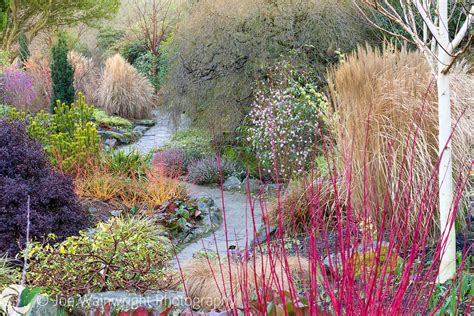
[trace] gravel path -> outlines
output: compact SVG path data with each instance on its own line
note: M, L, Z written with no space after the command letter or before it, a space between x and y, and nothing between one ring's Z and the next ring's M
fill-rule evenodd
M136 149L143 154L147 153L152 150L166 145L169 141L173 133L173 129L168 116L163 110L157 109L153 111L156 120L156 124L146 131L143 136L136 142L132 144L125 146L121 147L121 149L127 152Z
M260 205L259 201L252 198L254 221L252 221L252 211L249 200L251 198L244 194L237 192L224 191L224 206L223 202L221 189L194 185L189 185L189 189L191 196L198 197L204 194L210 196L215 202L216 206L223 210L222 215L226 217L227 231L224 223L213 233L207 237L200 239L184 248L178 255L179 262L182 263L192 258L193 254L201 250L207 250L217 252L222 256L227 255L226 231L227 232L228 244L229 248L243 248L247 242L250 244L254 238L254 227L258 230L262 223L262 219Z
M192 185L188 184L191 196L196 197L206 194L212 198L219 209L224 209L227 223L227 232L229 247L234 246L244 246L246 242L247 235L249 244L253 239L254 234L253 227L253 223L251 219L251 210L247 195L237 192L224 192L224 206L220 187L216 188ZM140 153L146 153L153 149L161 147L167 144L173 134L173 129L167 115L160 109L153 111L156 118L156 124L145 132L144 136L136 142L130 145L122 147L122 150L129 151L136 148ZM182 263L192 258L193 254L204 248L208 250L217 251L222 255L226 255L227 251L225 225L222 223L220 227L212 234L189 245L182 250L178 255L181 264ZM257 201L254 210L255 226L258 230L262 222L259 202ZM183 123L185 127L186 121L184 118Z

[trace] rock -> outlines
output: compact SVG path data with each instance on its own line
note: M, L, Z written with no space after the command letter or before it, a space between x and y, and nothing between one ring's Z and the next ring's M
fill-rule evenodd
M115 139L118 143L120 145L128 144L132 141L132 136L130 132L124 133L122 133L110 130L99 130L98 132L102 139L104 140L111 139Z
M204 213L206 210L206 215L207 213L207 209L210 207L215 205L215 203L211 196L209 194L203 193L198 193L194 198L196 201L196 203L200 211Z
M274 183L272 184L266 184L265 187L265 192L270 195L275 195L278 193L278 189L280 189L280 193L282 194L284 193L286 188L286 184L278 184Z
M201 234L205 235L214 229L217 229L220 225L222 219L221 216L219 209L215 206L210 206L206 211L206 213L203 212L202 216L202 220L204 229L201 229Z
M110 213L113 217L117 217L121 215L122 212L119 210L114 210L110 211Z
M104 141L104 146L105 144L106 148L112 149L115 148L116 144L117 144L117 140L113 138L109 138Z
M143 126L150 127L154 126L156 123L156 121L152 119L144 119L142 120L136 120L134 121L135 125L139 125Z
M57 315L61 315L65 314L64 308L60 306L61 302L57 302L50 300L47 296L43 295L37 295L33 300L31 308L25 315L32 316Z
M94 215L97 214L98 210L96 207L90 206L92 207L88 207L87 209L90 215Z
M262 182L260 180L254 179L247 179L242 182L242 186L241 191L244 193L248 193L255 194L259 193L262 186Z
M133 133L134 133L140 137L142 137L144 134L149 128L145 126L137 125L139 126L137 126L133 129Z
M223 185L223 189L228 191L239 190L241 189L242 184L240 180L236 177L235 176L231 176L225 181Z

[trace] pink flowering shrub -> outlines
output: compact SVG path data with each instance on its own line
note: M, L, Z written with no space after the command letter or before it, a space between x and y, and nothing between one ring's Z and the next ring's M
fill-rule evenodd
M312 84L302 75L290 69L288 65L283 65L283 71L288 71L287 78L279 79L276 83L266 82L263 89L257 91L253 107L249 115L250 126L247 130L247 139L262 165L269 172L285 180L303 174L308 161L310 162L315 149L315 143L318 144L319 127L324 125L327 102L324 95L316 91L316 87Z
M28 104L34 101L36 97L36 94L33 88L33 83L30 77L24 72L14 67L10 67L1 75L0 80L0 97L2 103L14 106L18 108L24 108L28 106Z

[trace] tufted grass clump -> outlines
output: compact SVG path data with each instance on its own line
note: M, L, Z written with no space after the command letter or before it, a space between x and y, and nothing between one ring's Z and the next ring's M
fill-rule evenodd
M144 119L152 117L152 110L155 105L154 89L147 79L138 73L138 71L118 54L106 59L101 85L99 89L99 105L110 115L117 115L129 119Z

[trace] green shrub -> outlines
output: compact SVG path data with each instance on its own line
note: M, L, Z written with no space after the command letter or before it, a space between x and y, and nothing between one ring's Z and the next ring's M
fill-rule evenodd
M164 79L167 72L167 62L166 53L162 50L160 56L154 56L152 53L148 52L138 57L133 64L136 69L151 82L155 89L155 91L158 91L164 82ZM153 69L154 65L156 68L156 72L153 76Z
M192 128L194 129L189 129L178 131L174 134L170 142L162 148L167 149L176 148L184 151L188 155L190 159L199 159L214 153L212 146L212 136L207 130Z
M133 123L126 119L118 116L109 116L105 111L101 110L95 109L93 114L93 118L96 122L99 125L103 125L115 127L119 127L129 129L133 128Z
M62 103L70 104L70 103L74 102L74 98L75 94L73 82L74 78L74 70L68 59L68 47L65 35L62 33L51 50L51 73L53 92L51 100L51 112L53 113L58 100Z
M76 102L69 105L64 103L56 105L54 114L45 113L43 110L33 116L29 115L25 112L19 111L15 108L2 105L0 107L0 117L6 117L18 121L23 121L27 123L26 127L29 135L42 144L49 159L54 166L58 167L64 171L69 171L76 167L83 165L90 159L98 155L100 148L100 139L95 125L93 119L94 108L86 104L84 96L80 94Z
M34 243L30 246L29 259L27 270L28 281L30 286L44 288L51 293L67 296L97 292L123 290L141 292L152 290L160 290L168 286L172 276L168 268L168 261L172 258L171 242L161 235L161 228L155 224L152 220L143 218L120 218L112 218L108 223L99 223L93 231L89 232L83 231L77 236L71 236L62 242L53 245Z
M0 118L7 118L18 121L22 121L26 120L26 116L27 116L26 112L20 111L14 107L6 105L0 105Z
M113 29L115 28L104 26L106 27L100 27L99 29L99 33L97 36L97 46L100 51L103 55L107 55L113 48L123 37L125 33L121 30Z
M53 165L65 171L71 170L75 167L83 165L90 159L98 154L100 148L99 137L95 124L92 122L94 109L93 107L86 104L84 96L80 95L77 101L69 105L64 103L60 104L58 103L54 110L54 114L51 115L41 112L34 116L27 128L30 135L42 143Z
M153 156L153 151L143 155L138 151L134 150L127 152L120 150L113 150L113 151L105 153L102 158L104 162L112 173L118 175L126 175L139 178L145 176L150 169Z

